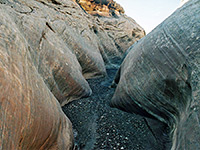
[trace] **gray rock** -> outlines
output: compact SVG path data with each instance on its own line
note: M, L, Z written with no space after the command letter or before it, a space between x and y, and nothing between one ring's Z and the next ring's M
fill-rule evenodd
M161 141L161 145L165 145L164 149L186 149L195 150L200 149L199 141L200 139L200 131L199 120L200 114L199 109L200 87L200 32L199 28L200 24L200 10L199 12L200 2L197 0L191 0L173 14L149 34L131 47L130 51L123 62L116 77L115 82L118 83L116 90L111 102L111 106L116 107L129 112L137 114L160 121L160 125L164 124L158 128L159 125L154 123L149 119L148 123L157 138Z

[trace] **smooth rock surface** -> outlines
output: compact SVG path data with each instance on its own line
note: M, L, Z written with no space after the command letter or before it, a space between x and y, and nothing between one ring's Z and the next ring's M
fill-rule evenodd
M200 142L200 128L199 124L200 114L199 110L200 88L200 29L199 31L200 23L200 0L191 0L174 13L149 34L144 38L130 48L129 52L122 64L115 79L115 83L118 84L114 95L111 102L111 106L119 108L125 111L138 114L156 120L158 120L166 125L165 127L156 128L158 125L149 120L149 125L155 134L161 141L161 145L165 145L165 149L172 149L181 150L179 149L195 150L200 149L199 140Z
M0 149L7 149L11 150L22 149L73 149L73 136L71 123L62 111L60 105L64 105L74 100L84 97L90 96L92 92L86 79L106 76L106 68L114 68L118 67L125 49L121 50L116 44L116 42L103 27L104 21L99 20L99 17L90 15L78 5L75 1L71 0L0 0L0 91L0 109L1 113L0 132ZM144 30L138 25L134 21L128 22L130 27L128 30L141 29L141 33L137 33L144 37ZM133 37L133 40L122 41L132 45L136 38ZM128 31L122 25L118 28L124 32ZM119 24L121 20L111 16L110 19L115 19ZM117 42L117 45L125 44Z
M0 92L0 111L1 109L0 117L0 149L4 150L8 150L49 149L47 150L64 149L69 150L73 148L73 140L72 127L71 123L61 110L60 105L45 84L34 65L31 58L27 42L21 34L16 25L4 9L0 9Z

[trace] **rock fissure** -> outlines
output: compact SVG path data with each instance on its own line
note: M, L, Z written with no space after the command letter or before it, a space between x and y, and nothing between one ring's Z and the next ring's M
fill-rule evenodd
M55 33L56 33L53 28L52 28L48 22L46 22L46 26L52 31Z

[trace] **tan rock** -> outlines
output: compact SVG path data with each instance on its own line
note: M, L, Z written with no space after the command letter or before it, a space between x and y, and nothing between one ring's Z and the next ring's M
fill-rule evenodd
M1 109L0 118L0 149L11 150L47 149L51 150L60 149L64 149L68 150L73 148L73 140L72 127L70 122L63 113L59 104L47 87L38 72L32 61L29 51L30 50L26 40L24 38L13 21L8 14L5 9L0 6L0 46L0 92L1 90L0 99L0 111Z
M116 11L116 13L119 17L120 14L124 14L124 10L119 4L112 0L79 0L78 3L85 11L92 15L97 15L101 16L108 17L112 16L112 11Z

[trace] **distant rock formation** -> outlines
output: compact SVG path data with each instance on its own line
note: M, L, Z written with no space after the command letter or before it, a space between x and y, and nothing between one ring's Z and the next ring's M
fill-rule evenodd
M123 14L122 8L115 5L111 8L119 12L119 16L101 17L93 16L82 10L80 6L72 0L9 0L0 0L0 86L0 100L1 116L0 134L2 138L0 140L0 149L72 149L73 145L73 138L71 124L69 120L65 117L61 109L60 105L64 105L73 100L89 96L92 92L86 80L90 78L102 77L106 75L106 68L110 68L118 66L121 58L128 47L145 35L144 30L133 20ZM107 5L105 0L98 3L105 3L106 6L114 3L108 3Z
M88 13L92 15L102 16L109 17L116 16L114 15L120 16L120 14L124 14L124 10L119 4L112 0L77 0L77 3L81 5L84 10Z
M200 32L199 28L200 12L199 8L200 4L200 0L191 0L180 8L150 33L145 37L131 47L128 54L122 64L115 79L115 83L118 83L115 93L112 99L111 106L116 107L125 111L138 114L153 119L148 121L149 127L152 131L156 140L160 141L161 149L181 150L185 149L189 150L200 149L199 140L200 142L200 102L199 104L200 96ZM155 124L152 120L160 121L160 124Z
M119 57L123 56L124 52L134 43L146 35L145 31L131 18L127 16L124 14L124 10L119 4L112 0L78 0L77 3L84 9L86 13L91 14L95 18L97 19L96 23L98 23L92 27L95 33L98 37L102 44L104 48L101 45L99 48L101 52L103 50L103 54L101 53L106 64L115 64L117 63L112 61L114 56L114 61L118 57ZM111 50L112 52L117 51L112 49L117 49L118 52L113 55L113 56L109 57L106 53ZM105 45L105 41L113 41L108 43L110 43L111 44L106 44L106 51L104 51ZM103 31L106 33L101 33L98 31ZM119 53L121 54L116 54Z

